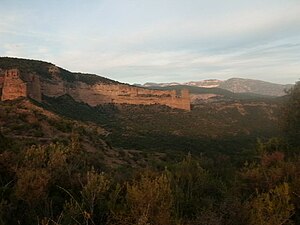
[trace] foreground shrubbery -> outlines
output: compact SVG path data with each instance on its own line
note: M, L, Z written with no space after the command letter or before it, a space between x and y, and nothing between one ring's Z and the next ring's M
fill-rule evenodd
M144 225L282 225L300 224L300 148L299 143L300 105L299 82L290 94L291 97L286 109L284 128L285 132L282 139L274 138L266 142L258 142L257 147L241 156L239 162L232 162L230 156L220 154L210 158L204 156L198 157L193 157L189 154L180 162L168 165L164 169L154 168L137 168L132 172L116 170L110 170L105 172L105 168L91 154L81 149L77 136L73 135L66 145L58 144L53 144L42 146L34 146L23 149L15 146L13 141L0 134L0 225L16 224L61 225L77 224Z
M266 143L260 143L253 153L256 157L251 161L247 161L242 168L234 168L229 164L218 162L222 169L213 161L205 157L193 158L190 154L181 162L169 166L162 170L152 168L140 169L134 173L127 180L120 180L120 171L104 173L101 168L91 164L85 152L82 152L74 137L68 146L53 144L46 146L34 146L19 153L15 153L8 150L2 151L0 159L1 186L0 193L0 224L7 224L138 224L162 224L206 224L210 225L227 224L299 224L300 170L300 155L295 155L287 157L284 152L278 150L278 140L274 139Z

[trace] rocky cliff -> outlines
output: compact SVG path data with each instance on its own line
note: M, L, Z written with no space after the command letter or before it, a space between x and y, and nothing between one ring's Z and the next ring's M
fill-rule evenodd
M15 99L19 97L26 97L27 95L27 86L26 84L20 77L19 71L16 69L12 69L10 70L6 70L2 79L2 94L1 99L2 101L7 100L11 100Z
M70 95L75 101L86 103L91 106L95 106L108 103L119 104L141 104L145 105L158 104L185 110L190 110L190 98L187 90L182 90L180 94L173 90L154 90L137 87L117 82L94 75L73 73L62 69L52 64L30 60L26 61L18 59L4 58L0 58L0 90L1 100L12 100L21 97L29 97L40 102L42 101L42 96L57 97L64 95ZM6 63L1 62L1 60L6 60Z

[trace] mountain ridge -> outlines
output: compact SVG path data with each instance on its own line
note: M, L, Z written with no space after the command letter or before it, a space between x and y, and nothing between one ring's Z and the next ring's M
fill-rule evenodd
M209 79L197 81L182 82L158 83L147 82L139 86L151 88L160 87L165 87L182 86L182 85L194 87L207 88L219 88L230 91L234 93L250 93L268 96L282 96L286 94L285 90L289 89L294 85L290 84L278 84L270 82L254 79L238 78L234 77L226 80L213 79Z

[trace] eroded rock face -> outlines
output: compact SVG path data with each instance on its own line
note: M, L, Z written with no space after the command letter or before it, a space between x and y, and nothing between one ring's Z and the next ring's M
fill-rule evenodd
M0 70L0 98L2 94L2 90L4 81L5 71L1 69Z
M11 69L5 71L3 77L0 70L0 86L1 100L3 101L8 100L12 100L16 99L20 97L29 97L35 100L40 102L42 99L41 100L40 80L39 76L34 74L25 74L21 76L20 71L17 69Z
M190 111L190 101L189 94L187 90L182 91L181 95L177 96L175 91L170 91L152 90L129 86L130 85L117 84L113 85L103 84L88 85L84 83L80 82L76 82L76 85L72 85L66 88L63 92L68 94L73 97L77 101L84 102L92 106L95 106L107 103L124 104L139 104L146 105L157 104L166 105L172 108L184 109Z
M43 101L42 100L42 97L40 81L40 77L37 75L33 74L32 76L32 74L28 76L29 80L29 82L27 82L27 87L28 93L27 93L29 97L39 102Z
M41 89L40 78L37 74L31 73L29 74L20 74L21 79L25 82L27 87L27 91L26 96L39 102L43 101L42 100L41 95L42 97Z
M67 94L74 98L75 101L87 103L91 106L95 106L107 103L111 103L120 104L124 103L129 104L139 104L148 105L155 104L166 105L172 108L184 109L190 111L190 99L188 90L183 90L180 95L177 95L175 90L173 91L152 90L143 88L136 87L124 84L107 84L99 82L95 84L91 85L80 81L68 82L62 79L59 75L59 71L54 68L51 68L51 79L39 76L36 74L20 74L19 70L15 69L6 71L1 81L1 72L0 75L0 89L1 87L1 82L3 84L1 100L12 100L21 97L29 97L38 101L42 101L42 95L53 97L58 97Z
M95 87L98 91L100 89L102 93L111 93L112 102L120 104L124 103L131 104L141 104L146 105L157 104L166 105L173 108L177 108L186 110L190 110L190 101L188 93L184 91L181 95L177 96L175 91L168 91L152 90L134 87L129 87L125 85L98 85Z
M20 74L19 70L16 69L6 70L3 80L3 83L1 100L3 101L8 100L13 100L20 97L26 97L27 95L27 86L25 82L20 78Z

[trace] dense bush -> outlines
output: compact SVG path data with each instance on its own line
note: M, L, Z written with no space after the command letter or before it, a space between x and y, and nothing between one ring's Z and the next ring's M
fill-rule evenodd
M300 144L300 82L297 82L294 87L290 90L288 92L288 101L286 105L284 106L283 111L283 126L284 134L292 146L299 146Z
M213 161L204 157L193 157L189 154L180 162L170 165L163 169L152 168L136 170L127 179L119 180L113 171L104 173L91 159L86 153L81 150L76 138L72 138L69 145L53 144L42 146L34 146L13 155L8 149L4 149L1 154L0 161L1 186L0 191L0 224L120 224L124 225L135 224L208 224L215 225L255 224L259 225L272 224L299 224L299 192L300 156L286 157L283 151L279 151L273 141L265 143L259 142L257 149L252 150L257 157L246 162L244 166L228 171L229 165L222 164L223 169L216 169Z

